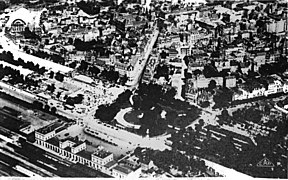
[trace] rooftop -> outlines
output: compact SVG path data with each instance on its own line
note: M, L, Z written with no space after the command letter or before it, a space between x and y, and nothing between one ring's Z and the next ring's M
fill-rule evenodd
M78 155L86 159L91 160L91 154L92 156L93 152L91 152L83 150L83 151L78 152L77 155Z
M67 146L69 147L67 147L63 149L69 152L71 152L71 147Z
M92 83L93 81L93 79L87 76L83 75L76 75L78 76L74 76L74 79L79 81L84 82L88 84Z
M116 164L118 163L114 160L113 160L104 165L106 168L110 168Z
M133 171L131 169L123 165L118 165L116 166L112 169L119 171L119 172L127 175L131 173Z
M47 134L55 130L63 125L63 123L61 122L55 122L38 130L36 131L42 134Z
M47 140L48 143L53 145L59 147L59 139L56 137L52 137L54 138L49 138L51 139Z
M99 150L95 152L94 151L93 156L95 156L103 159L104 158L105 158L113 153L103 150Z
M59 140L62 142L69 141L70 141L76 144L73 145L73 147L77 147L79 145L84 143L84 141L78 140L80 139L76 136L77 137L72 137L70 136L64 139Z

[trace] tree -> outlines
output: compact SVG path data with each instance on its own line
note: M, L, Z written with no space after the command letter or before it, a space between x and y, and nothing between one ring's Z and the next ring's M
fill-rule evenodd
M37 109L42 110L43 108L43 104L41 102L37 101L33 101L33 107Z
M70 37L68 40L68 44L73 45L73 39Z
M194 72L193 70L193 75L197 77L197 76L202 74L202 71L198 69L197 68Z
M172 100L172 98L173 100L177 92L175 89L176 88L170 88L172 89L168 89L163 96L164 99L168 101Z
M9 63L10 62L14 60L14 56L13 55L9 50L6 54L6 59Z
M225 121L230 117L228 112L227 109L224 109L223 111L222 109L221 116Z
M0 1L0 10L3 10L7 8L8 7L6 3L4 1Z
M54 114L56 114L57 109L54 107L51 108L51 113Z
M92 75L96 76L100 73L100 69L98 67L91 65L93 66L90 66L88 70Z
M233 143L233 137L229 136L220 139L219 143L217 143L218 147L217 146L217 151L221 156L223 159L223 163L224 163L230 166L230 167L234 165L232 164L236 162L235 161L237 149L236 149L234 144Z
M98 5L94 2L87 2L81 1L77 3L77 6L81 9L86 13L90 15L95 15L100 13L100 5Z
M210 102L208 101L203 101L205 102L201 102L200 106L203 108L206 108L210 106Z
M129 90L124 91L123 93L119 94L117 100L116 101L121 104L125 103L125 102L129 101L129 99L132 94L133 93Z
M226 88L222 88L221 90L217 90L217 92L213 97L213 101L214 99L215 104L214 108L223 107L227 107L232 100L232 97L233 93L230 89Z
M125 75L120 77L120 83L121 85L125 85L128 80L128 77L125 73Z
M141 107L142 99L139 95L135 95L132 97L133 103L133 108L137 110Z
M167 81L168 79L169 73L169 69L167 65L161 64L159 64L156 69L156 74L153 76L157 79L161 77L165 77Z
M31 32L29 28L30 27L25 27L23 34L25 39L32 39L41 40L41 38L36 34L34 33L36 32Z
M53 4L58 2L58 0L42 0L46 3Z
M199 124L195 124L195 131L198 132L202 130L202 126Z
M265 105L264 110L265 114L268 115L270 114L271 108L267 105Z
M10 3L13 4L19 4L23 2L23 0L10 0Z
M97 118L104 122L108 123L111 122L119 111L120 110L116 107L118 106L112 105L100 105L96 111L95 116Z
M45 67L41 67L38 72L41 76L42 75L44 74L46 70Z
M56 97L57 98L59 99L61 95L61 91L58 91Z
M75 68L77 64L76 61L73 61L73 62L69 64L70 69L71 68Z
M54 72L52 71L50 71L49 78L52 79L54 78Z
M63 99L66 100L68 99L68 95L66 93Z
M244 111L244 116L247 121L251 121L255 123L259 123L259 122L262 118L263 114L260 110L256 109L255 109L251 107Z
M210 81L208 85L208 89L211 91L215 89L217 84L215 80L214 79L210 80Z
M53 85L47 85L47 90L51 92L51 93L55 93L54 92L56 88L55 89L55 84L51 84Z
M213 77L217 77L218 75L218 70L214 67L211 65L205 65L203 71L202 71L204 76L207 78Z
M50 106L49 105L45 105L44 107L44 111L47 112L51 111L50 110Z
M199 121L199 125L201 126L205 126L203 125L205 124L203 119L200 119Z
M82 60L78 69L81 71L86 71L88 67L88 63L86 61Z
M64 80L64 75L59 72L57 72L55 78L57 80L61 82L65 81Z

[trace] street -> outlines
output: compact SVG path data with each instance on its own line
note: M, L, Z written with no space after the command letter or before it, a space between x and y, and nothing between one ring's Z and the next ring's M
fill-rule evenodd
M159 34L159 31L155 29L152 35L152 39L150 39L146 47L145 46L145 51L143 59L138 59L138 63L137 61L133 70L130 75L131 76L129 81L125 84L128 86L133 87L137 87L138 84L141 78L142 72L143 72L148 61L151 53L153 49L154 44L155 44Z

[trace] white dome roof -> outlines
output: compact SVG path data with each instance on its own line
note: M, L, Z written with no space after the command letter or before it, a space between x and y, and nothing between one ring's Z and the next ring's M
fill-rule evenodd
M11 13L8 21L6 25L6 27L11 27L12 23L16 20L18 19L23 21L26 25L30 24L34 24L35 26L39 26L40 18L40 14L41 16L42 11L29 11L28 9L24 8L19 8L19 9Z

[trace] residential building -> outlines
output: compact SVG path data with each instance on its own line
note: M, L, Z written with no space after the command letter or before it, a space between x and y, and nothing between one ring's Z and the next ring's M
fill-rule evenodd
M270 77L257 79L253 80L245 81L247 82L238 85L239 89L235 92L232 99L234 100L232 101L249 99L263 96L270 96L268 95L279 93L286 92L287 88L287 87L286 83L279 79L279 77L271 76Z

